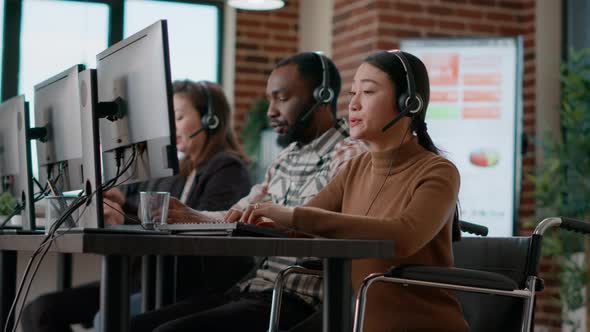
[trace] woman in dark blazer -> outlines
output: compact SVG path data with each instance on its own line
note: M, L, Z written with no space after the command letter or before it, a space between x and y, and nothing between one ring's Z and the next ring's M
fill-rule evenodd
M212 82L194 82L186 80L173 83L177 150L182 154L179 175L147 182L122 186L121 190L115 188L104 194L105 223L112 224L135 223L140 191L166 191L192 208L200 210L226 210L249 192L250 182L246 165L247 160L233 132L230 108L222 89ZM22 321L23 331L71 331L70 325L81 323L89 326L99 308L99 282L41 296L26 306ZM182 256L177 258L177 301L189 296L224 292L252 268L252 259L242 257L204 257ZM140 296L132 295L131 314L139 313Z

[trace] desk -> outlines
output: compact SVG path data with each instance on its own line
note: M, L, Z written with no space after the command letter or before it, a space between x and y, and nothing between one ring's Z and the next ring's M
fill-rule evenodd
M143 235L87 233L74 233L61 236L53 244L50 251L65 253L89 253L102 255L101 296L101 307L104 331L126 331L128 327L128 255L184 255L207 256L270 256L315 257L324 258L324 331L339 332L352 330L352 300L350 275L352 258L384 258L394 256L393 241L376 241L317 239L290 239L234 237L205 237L170 235ZM33 251L38 247L44 236L40 235L7 235L0 235L0 241L2 277L0 295L3 301L14 296L14 283L16 271L16 251ZM3 325L9 308L0 303L0 317Z

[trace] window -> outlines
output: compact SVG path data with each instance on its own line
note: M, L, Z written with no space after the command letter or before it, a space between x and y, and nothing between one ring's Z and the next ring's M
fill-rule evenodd
M96 63L96 55L107 47L109 12L108 6L104 4L53 0L40 1L32 0L23 0L22 20L19 93L25 93L32 106L34 85L78 63L94 68Z
M172 80L181 79L219 81L220 42L221 32L219 28L220 24L221 11L219 7L213 5L180 3L147 0L141 1L134 0L125 2L125 13L124 36L126 37L161 19L166 19L168 24L169 45Z
M96 54L107 48L108 27L109 19L109 8L106 4L51 0L42 1L32 0L23 0L20 61L19 94L24 94L29 102L31 125L34 125L34 85L39 83L78 63L84 64L89 68L96 68ZM33 174L37 175L37 161L36 144L32 144Z

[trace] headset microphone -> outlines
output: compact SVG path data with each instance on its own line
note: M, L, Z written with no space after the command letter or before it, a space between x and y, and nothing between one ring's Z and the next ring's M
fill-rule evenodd
M188 138L193 138L199 134L207 129L208 128L203 127L199 129L195 131L195 132L188 136Z
M306 123L306 122L308 119L314 112L316 110L318 106L322 105L322 103L320 102L316 102L312 107L308 109L308 111L301 116L299 120L302 123Z
M382 128L382 132L384 132L391 127L396 123L403 117L407 115L409 113L409 109L405 109L405 110L399 113L394 119L389 122Z

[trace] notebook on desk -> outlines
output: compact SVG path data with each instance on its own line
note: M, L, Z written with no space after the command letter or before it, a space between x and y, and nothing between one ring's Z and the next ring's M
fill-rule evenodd
M175 234L181 233L195 235L239 236L262 237L291 237L288 232L281 231L276 229L237 222L213 222L209 223L180 223L160 225L159 229L162 231L168 231Z

